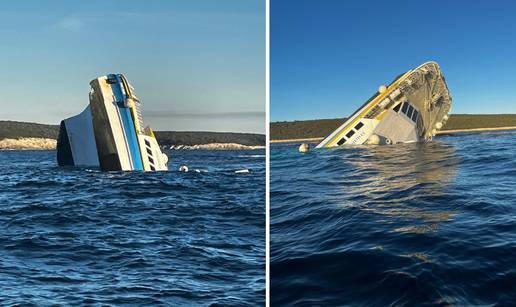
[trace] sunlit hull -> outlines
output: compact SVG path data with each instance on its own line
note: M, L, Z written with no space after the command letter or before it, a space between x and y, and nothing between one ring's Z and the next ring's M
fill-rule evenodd
M333 147L348 144L389 144L418 142L431 140L438 130L442 128L448 118L448 114L451 110L451 97L444 78L437 63L433 62L428 62L414 69L409 71L399 77L387 87L382 89L360 108L339 127L322 141L316 148Z
M82 113L76 116L62 121L58 142L57 154L59 165L100 167L102 170L111 171L121 170L126 171L137 170L144 171L167 170L167 156L162 153L151 129L143 127L140 108L140 103L132 88L123 75L119 74L113 74L97 78L91 81L90 104Z

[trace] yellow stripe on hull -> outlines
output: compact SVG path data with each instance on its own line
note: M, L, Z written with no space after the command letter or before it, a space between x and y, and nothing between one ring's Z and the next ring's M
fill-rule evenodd
M392 92L398 85L402 81L413 71L410 70L391 84L383 94L380 94L367 105L364 110L349 123L335 136L328 142L326 143L324 147L332 147L340 140L344 133L366 114L369 111L384 98Z

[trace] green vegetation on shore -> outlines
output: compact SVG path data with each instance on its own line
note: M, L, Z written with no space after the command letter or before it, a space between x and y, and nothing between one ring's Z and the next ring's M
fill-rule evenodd
M200 145L214 143L235 143L250 146L265 146L265 135L260 134L221 132L194 132L172 131L155 131L156 137L160 145L164 146L179 145ZM36 138L42 138L57 139L59 129L59 125L50 125L13 121L0 121L0 139Z
M156 131L155 134L159 144L164 146L179 145L199 145L215 143L233 143L250 146L265 146L265 135L260 134L242 133L220 132L198 132L170 131Z
M0 139L7 139L32 138L42 138L57 139L59 129L59 125L51 125L32 123L13 121L0 121Z
M274 122L270 124L270 136L271 140L303 139L324 137L328 135L346 120L346 118L337 118L335 119L329 119L309 120L286 122ZM484 128L511 127L516 127L516 114L491 114L486 115L458 114L453 114L445 125L442 130L454 130Z

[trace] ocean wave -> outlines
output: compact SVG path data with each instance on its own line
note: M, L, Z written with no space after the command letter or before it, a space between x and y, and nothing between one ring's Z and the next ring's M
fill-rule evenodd
M55 151L0 151L0 252L2 256L0 274L0 289L10 289L2 292L2 303L9 305L25 304L46 305L122 305L263 305L265 298L264 264L265 258L265 170L264 159L237 157L245 152L215 151L169 151L171 172L103 172L93 169L56 167ZM208 169L208 173L182 173L177 170L181 163L200 169ZM251 169L250 173L242 175L234 174L237 169Z
M311 151L305 154L297 153L297 144L274 144L271 148L271 305L291 306L302 305L361 305L365 306L408 305L509 305L516 300L516 296L511 286L516 280L513 262L516 249L515 225L516 211L516 191L513 186L516 176L516 140L508 133L490 133L440 136L430 143L387 146L359 146Z

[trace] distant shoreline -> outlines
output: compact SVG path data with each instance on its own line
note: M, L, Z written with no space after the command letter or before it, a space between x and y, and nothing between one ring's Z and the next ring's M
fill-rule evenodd
M0 150L55 150L57 142L55 139L47 138L21 138L17 139L11 138L0 139Z
M459 133L475 132L494 131L512 130L516 130L516 126L510 126L506 127L493 127L479 128L463 129L445 130L437 132L437 135L449 135ZM270 143L277 143L300 142L315 142L322 141L325 137L317 137L315 138L306 138L286 139L274 140L270 140Z
M455 133L474 132L492 131L509 130L516 130L516 126L509 126L505 127L494 127L478 128L464 129L444 130L437 132L438 135L454 134Z
M313 142L320 141L324 139L324 137L318 137L316 138L309 138L291 139L286 139L274 140L270 140L270 143L278 143L297 142Z
M197 149L212 148L226 149L231 148L247 148L265 146L267 137L263 134L251 133L225 132L195 131L155 131L156 138L160 146L167 148L181 146L186 148L193 147L197 147ZM26 143L29 149L38 149L37 144L41 144L43 148L48 149L52 140L56 141L58 136L59 129L59 125L49 125L26 122L10 121L4 121L0 120L0 140L3 144L0 148L7 148L14 147L18 148ZM15 141L15 140L26 139L23 141ZM32 141L27 140L32 138ZM227 144L222 146L221 144Z
M347 118L333 118L329 119L302 120L274 122L270 123L270 136L271 142L306 141L316 141L320 140L331 133L345 122ZM511 129L516 126L516 114L451 114L445 125L439 134L450 133L481 131Z
M0 150L56 150L57 140L46 138L21 138L17 139L5 138L0 140ZM171 150L253 150L264 149L266 146L251 146L235 143L208 143L210 144L189 145L162 146L166 149Z

